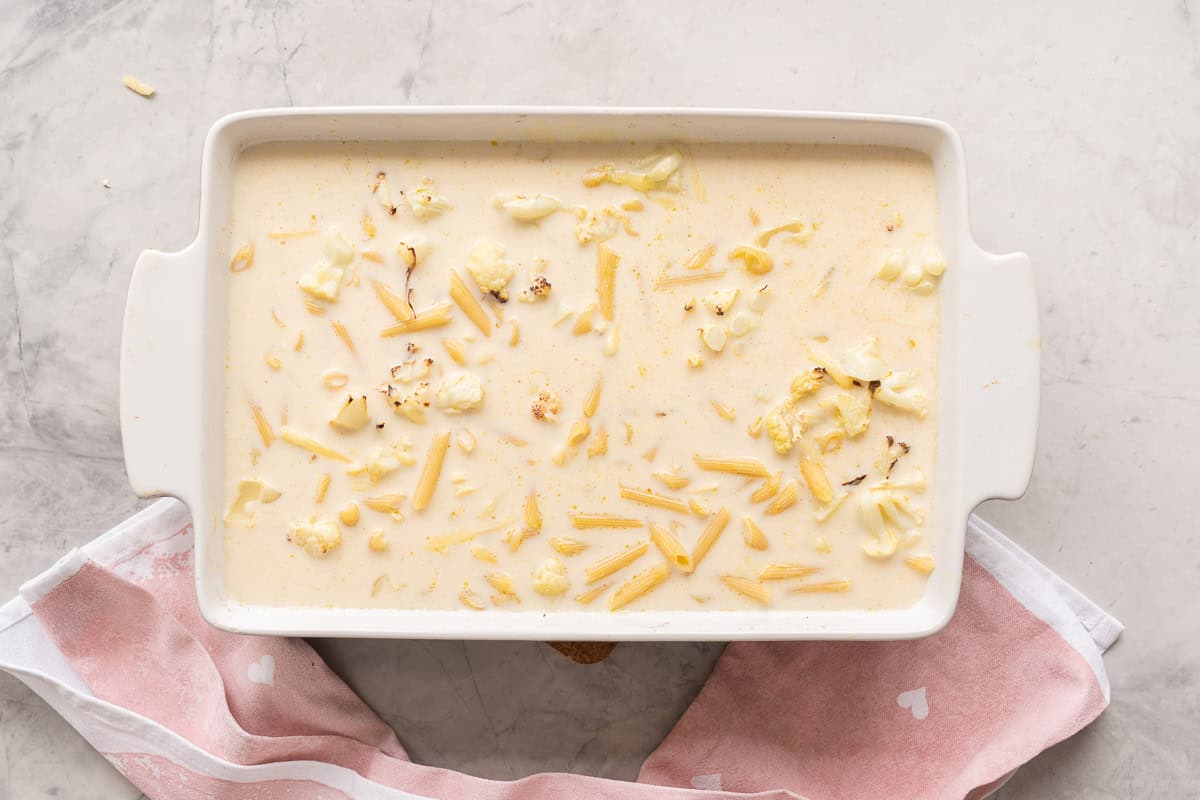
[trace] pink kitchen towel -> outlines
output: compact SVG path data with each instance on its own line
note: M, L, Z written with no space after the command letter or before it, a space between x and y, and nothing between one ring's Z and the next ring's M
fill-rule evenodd
M191 522L183 505L165 499L66 557L0 608L0 666L27 683L150 798L428 798L474 800L641 798L946 798L982 798L1038 752L1083 728L1107 706L1109 689L1101 657L1122 626L987 524L971 518L960 607L948 627L930 638L903 642L734 643L727 648L699 696L661 746L645 761L636 784L569 774L543 774L505 783L411 762L395 732L367 707L303 640L236 635L212 629L200 618L192 591Z

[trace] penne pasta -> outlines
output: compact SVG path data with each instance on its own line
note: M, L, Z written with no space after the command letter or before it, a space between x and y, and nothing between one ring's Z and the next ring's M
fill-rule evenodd
M552 548L557 552L566 556L571 556L576 555L588 549L589 545L585 542L574 539L559 537L551 537L549 541Z
M603 244L597 244L597 306L602 317L610 322L614 321L615 307L615 284L616 272L619 262L619 256Z
M788 481L782 488L776 498L765 508L764 513L768 515L773 515L781 513L792 506L797 502L798 494L798 482L794 479Z
M678 490L686 487L690 484L691 479L685 476L680 475L674 472L660 471L653 473L653 476L659 480L668 488L674 490Z
M515 584L511 575L501 572L489 574L485 576L485 581L494 589L499 593L505 595L516 595L516 591Z
M492 321L482 305L456 271L450 270L450 297L485 336L490 337L492 329Z
M475 558L486 563L494 564L498 564L498 559L495 553L483 545L477 544L473 544L470 550L470 554Z
M808 584L803 584L790 588L790 593L838 593L847 591L851 589L851 581L847 580L835 580L822 583Z
M337 336L344 343L351 353L355 353L356 349L353 341L348 331L342 323L338 321L331 321L331 326Z
M635 575L619 587L614 593L609 605L610 611L616 611L648 593L667 579L670 573L670 567L665 561Z
M230 271L236 273L249 269L253 266L254 254L255 250L252 242L239 248L235 253L230 263Z
M572 328L572 333L577 336L593 331L593 320L596 309L595 305L591 304L578 313L574 324Z
M601 380L597 379L584 402L583 410L584 416L590 418L594 416L598 408L601 394Z
M767 605L771 602L769 590L760 583L744 577L729 574L721 576L721 582L736 592L763 605Z
M260 406L255 405L251 405L251 409L255 424L259 433L261 439L265 447L270 447L275 437L274 433Z
M755 459L741 458L728 458L695 456L694 461L699 468L710 471L722 472L751 477L766 478L771 474L762 462Z
M377 280L372 280L372 287L377 297L398 322L404 323L413 320L416 315L414 310L407 299L397 294L385 284Z
M321 456L348 463L352 460L347 456L321 443L312 437L284 426L280 431L279 438L291 444Z
M734 409L729 406L713 400L711 404L718 416L728 421L735 421L736 417L736 413Z
M595 528L614 528L625 529L642 527L643 523L640 519L619 516L603 513L574 512L569 515L573 527L579 530Z
M451 435L449 432L441 432L434 437L429 449L412 498L412 506L414 510L421 511L428 506L440 476L445 456L449 448Z
M479 536L499 530L512 524L513 519L508 519L491 525L444 534L427 538L425 548L437 552L444 552L450 546L470 541Z
M654 284L654 289L659 290L694 284L723 278L726 274L725 270L704 272L695 272L687 275L675 276L661 276Z
M655 494L649 491L645 491L619 484L619 493L622 498L645 505L664 509L684 514L689 513L687 505L683 501L676 498Z
M397 512L401 503L405 500L405 496L397 493L390 493L373 497L365 498L363 502L370 509L382 513L392 514Z
M744 540L747 546L753 549L759 550L763 550L767 549L768 543L764 533L754 520L748 516L743 516L742 519Z
M705 268L716 253L717 247L716 243L711 243L688 256L683 263L684 268L690 271L699 270Z
M452 306L448 304L441 304L415 314L412 319L400 322L383 330L380 334L381 337L392 337L448 325L452 320Z
M484 610L486 606L471 589L468 585L464 585L463 589L460 591L459 598L463 605L473 610Z
M674 532L658 524L651 522L649 528L651 540L668 561L682 572L690 575L694 570L694 564L692 556L685 549Z
M611 587L611 583L605 583L588 590L574 597L575 601L584 605L588 605L601 595Z
M459 340L453 339L445 339L442 343L444 348L453 360L460 365L465 365L467 361L465 349L463 345Z
M580 418L574 422L568 432L567 441L567 447L574 447L581 443L590 435L591 431L590 424L586 418Z
M915 571L922 574L927 575L931 574L936 567L936 563L933 557L928 555L922 555L918 556L912 556L904 559L904 564Z
M305 298L303 302L306 310L311 314L316 315L324 315L326 312L326 308L310 298Z
M328 473L324 473L318 481L314 501L319 504L325 499L328 490L331 483L331 477Z
M820 567L795 563L772 563L762 568L759 572L758 577L760 581L777 580L784 580L802 578L820 571Z
M694 547L692 557L694 568L698 568L727 525L730 519L730 513L726 507L722 506L716 514L711 518L701 534Z
M763 502L775 496L779 491L783 473L781 471L773 474L759 487L752 493L750 498L752 502L756 503Z
M617 553L601 559L585 569L585 583L590 585L622 569L642 557L649 550L649 543L642 541Z
M526 529L538 532L542 531L543 519L539 506L538 499L536 492L531 491L526 498L524 506L523 513Z
M799 461L800 472L813 496L822 503L830 503L834 497L833 489L826 472L821 462L802 455Z

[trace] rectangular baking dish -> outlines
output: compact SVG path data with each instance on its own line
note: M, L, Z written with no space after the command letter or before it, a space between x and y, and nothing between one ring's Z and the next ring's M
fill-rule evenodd
M1037 428L1040 345L1032 268L1025 254L992 255L978 248L969 229L965 162L961 142L951 127L934 120L872 115L731 110L363 107L259 110L227 115L207 135L203 157L199 227L196 239L179 253L145 251L139 256L131 281L124 323L121 365L121 423L127 472L134 490L141 496L173 495L187 504L194 519L196 589L200 610L211 624L230 631L284 635L553 640L710 640L891 639L920 637L938 631L954 613L960 587L966 516L983 499L1020 497L1031 474ZM222 472L226 330L225 305L233 169L240 151L265 141L488 141L634 141L870 144L910 148L929 155L934 165L939 195L938 239L949 268L941 284L941 327L938 399L940 421L932 515L925 532L938 564L921 601L906 609L859 611L693 611L616 613L411 610L255 606L236 602L223 592Z

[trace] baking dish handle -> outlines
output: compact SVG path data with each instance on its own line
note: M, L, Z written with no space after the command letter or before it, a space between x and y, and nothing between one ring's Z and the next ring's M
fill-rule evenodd
M204 331L204 266L200 246L196 242L176 254L150 250L140 253L133 271L124 316L120 370L120 408L123 448L128 478L135 492L142 497L165 495L185 496L201 461L202 364Z
M962 371L960 437L965 452L965 494L972 506L991 498L1017 499L1026 491L1033 466L1037 435L1040 385L1040 342L1034 274L1029 257L1023 253L996 255L979 250L971 279L964 282L960 338Z

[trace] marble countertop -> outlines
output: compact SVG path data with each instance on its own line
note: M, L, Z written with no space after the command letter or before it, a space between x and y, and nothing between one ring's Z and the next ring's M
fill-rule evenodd
M0 598L10 596L23 580L140 507L124 478L117 415L118 348L126 286L140 248L180 249L195 233L200 145L210 123L226 112L258 106L379 103L679 105L832 109L929 115L954 124L967 146L975 234L987 250L1026 249L1037 268L1044 341L1040 448L1032 487L1021 501L985 505L980 511L1129 627L1108 657L1114 704L1089 730L1037 758L999 793L1002 798L1180 797L1200 782L1200 643L1195 617L1199 549L1192 519L1196 446L1200 437L1200 271L1196 270L1200 182L1200 38L1189 0L1132 4L1014 0L993 11L980 4L879 3L870 9L834 0L791 5L746 2L468 3L197 2L9 0L0 16L0 549ZM623 645L601 666L578 667L538 643L318 642L328 660L403 736L416 759L502 779L553 768L629 778L695 693L721 648L710 644ZM0 797L135 798L139 794L21 683L0 674ZM149 102L120 87L122 73L137 74L160 90Z

